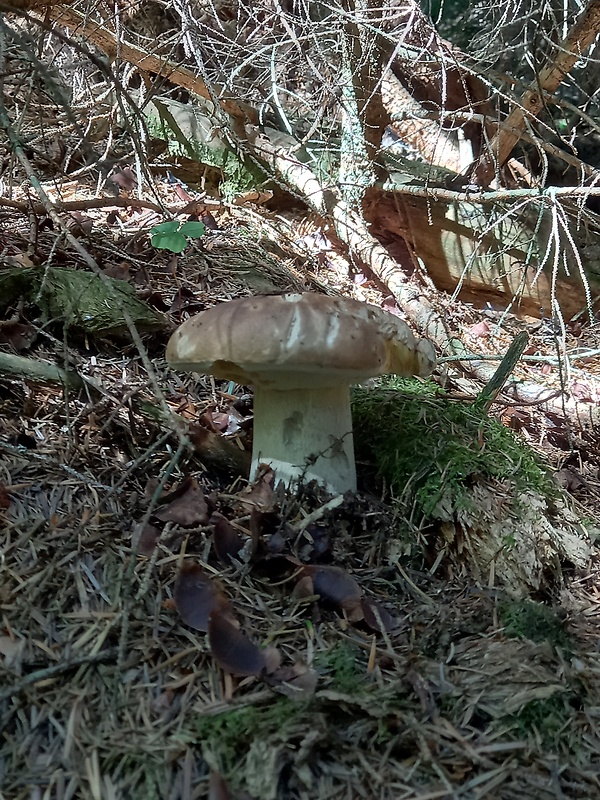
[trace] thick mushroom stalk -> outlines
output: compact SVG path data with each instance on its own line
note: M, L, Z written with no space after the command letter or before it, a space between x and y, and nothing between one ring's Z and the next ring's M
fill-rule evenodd
M251 476L255 476L259 464L266 463L272 467L278 480L282 480L288 485L315 480L333 494L356 489L356 478L349 385L342 385L332 388L280 390L257 387L254 393L254 425Z
M426 375L432 371L436 353L428 340L417 341L405 322L379 308L350 299L307 293L301 294L242 298L211 308L188 320L173 334L167 348L167 361L177 369L211 374L218 378L233 380L254 387L254 439L250 479L254 478L260 463L272 466L277 479L289 485L315 480L333 493L357 489L349 395L349 386L381 374Z

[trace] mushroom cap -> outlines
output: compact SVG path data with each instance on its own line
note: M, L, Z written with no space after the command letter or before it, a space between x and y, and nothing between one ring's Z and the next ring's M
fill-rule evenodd
M176 369L212 375L247 385L282 389L332 387L343 383L352 384L383 374L396 374L406 376L430 374L435 364L435 349L427 339L416 340L406 322L379 308L356 300L311 293L246 297L212 307L189 319L178 328L169 341L166 354L167 361Z

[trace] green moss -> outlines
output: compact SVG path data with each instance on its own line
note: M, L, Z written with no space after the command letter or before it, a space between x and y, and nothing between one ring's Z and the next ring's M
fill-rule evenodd
M556 616L553 611L546 606L529 600L504 602L499 605L499 616L508 636L528 639L535 642L548 641L551 645L560 647L569 652L572 647L572 643L561 622Z
M221 172L220 191L224 197L230 197L263 185L267 177L263 170L252 160L239 156L227 142L227 137L214 123L211 104L198 98L194 103L184 104L168 98L156 98L145 107L146 122L150 136L166 141L169 155L187 158L217 169Z
M124 319L123 310L127 312L137 327L144 331L160 329L165 326L165 319L137 297L135 290L124 281L97 275L88 271L53 267L37 267L2 271L0 278L0 310L11 304L21 297L39 307L46 319L58 322L70 328L77 328L89 334L112 335L129 335Z
M508 723L515 738L526 738L532 735L537 737L545 748L557 748L559 744L566 736L566 732L574 717L574 711L569 702L569 697L567 693L558 692L550 697L531 701L525 705L519 713L502 719L503 724Z
M365 687L365 667L359 664L359 654L357 649L344 643L339 643L328 652L319 654L315 660L315 666L332 680L332 688L344 694L355 694Z
M306 706L283 697L271 701L266 705L253 705L226 711L213 716L198 717L195 721L192 737L197 744L207 746L218 758L225 774L234 773L234 768L247 755L251 742L259 740L267 741L272 739L285 740L286 736L285 731L302 717Z
M357 456L361 460L375 464L378 473L394 495L427 519L447 519L457 510L470 508L469 483L478 477L511 482L514 486L514 499L522 489L534 490L548 497L556 491L549 476L532 451L501 424L470 404L451 400L432 383L394 378L376 389L357 388L353 395L354 426Z

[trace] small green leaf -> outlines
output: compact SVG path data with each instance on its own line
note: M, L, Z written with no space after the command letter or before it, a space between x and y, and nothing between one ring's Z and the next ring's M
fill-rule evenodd
M176 220L171 220L157 225L153 227L150 231L150 235L154 236L158 234L163 234L172 233L178 231L180 224L180 222Z
M177 232L159 232L152 236L151 242L153 247L160 249L165 249L175 253L182 253L188 245L186 238Z
M187 237L198 238L204 235L205 231L205 227L203 223L198 221L190 221L183 224L179 230L179 233Z

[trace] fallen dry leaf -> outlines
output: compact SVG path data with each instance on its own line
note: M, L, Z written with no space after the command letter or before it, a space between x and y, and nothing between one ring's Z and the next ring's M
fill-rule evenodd
M11 498L9 493L5 485L0 482L0 508L5 509L9 508L11 502Z
M162 508L156 513L156 517L164 522L170 521L185 527L207 524L209 518L208 507L202 490L195 479L186 482L184 492L171 501L166 507Z
M37 336L37 332L33 325L18 322L13 320L0 321L0 342L8 344L17 352L27 349L32 345Z
M142 530L139 539L137 551L140 554L149 557L154 550L160 536L160 530L151 524L146 524Z
M0 654L5 657L7 666L12 661L19 651L21 644L19 640L9 636L2 635L0 638Z
M356 580L341 568L334 566L316 566L310 565L304 567L302 572L304 576L311 576L315 594L337 609L346 612L350 621L359 621L363 616L361 606L362 592Z
M135 174L131 168L127 167L123 168L119 168L115 169L108 179L107 184L113 184L121 190L128 192L135 188L137 181Z
M93 227L93 219L87 215L77 211L73 211L68 214L66 218L66 226L67 228L73 236L77 237L89 235L92 231Z
M214 513L210 521L213 525L213 545L217 556L221 562L228 566L237 561L247 559L240 559L240 555L247 545L254 545L250 537L244 537L236 531L229 521L222 514Z
M584 486L584 482L579 474L574 470L567 467L559 470L553 474L556 482L560 487L565 489L569 492L573 492Z
M365 624L372 630L378 632L386 632L392 630L398 626L398 618L394 616L389 612L377 601L370 598L363 598L361 602L361 607L363 614Z
M107 267L102 270L105 275L112 278L127 281L131 278L130 265L127 261L121 261L121 262L108 265Z
M209 779L208 800L233 800L233 796L230 791L224 778L218 773L213 770L210 774Z
M263 671L267 671L268 662L264 652L245 635L241 632L232 619L220 610L215 610L210 615L208 623L208 640L212 656L220 667L225 671L238 677L260 676Z
M318 682L319 675L316 670L309 668L306 664L297 663L289 666L280 667L271 674L269 683L277 692L293 699L300 700L307 699L314 695Z
M268 512L273 509L274 501L274 487L273 487L275 476L273 470L266 465L262 464L259 467L259 473L254 482L238 495L240 501L246 505L251 505L263 512Z
M466 331L473 337L480 337L489 335L491 329L489 324L484 320L483 320L469 327Z
M183 622L196 630L205 632L209 630L209 619L212 613L219 611L225 612L229 604L228 599L221 587L197 564L183 566L178 576L174 591L174 598L175 606Z

